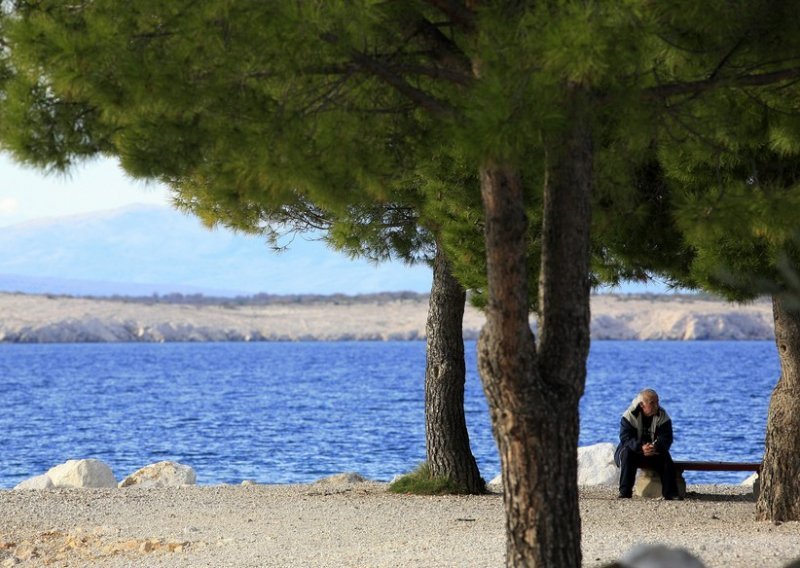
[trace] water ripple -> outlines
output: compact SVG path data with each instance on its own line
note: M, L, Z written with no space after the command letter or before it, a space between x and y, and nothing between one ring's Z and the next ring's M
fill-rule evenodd
M3 393L0 429L4 434L4 450L0 458L0 487L9 487L69 458L96 457L111 465L118 479L149 463L170 458L196 468L200 483L237 483L245 478L265 482L308 482L325 475L353 470L380 481L411 469L425 458L424 401L425 345L421 342L294 343L83 344L0 345L0 387ZM674 457L689 459L758 460L762 457L767 405L779 372L774 342L605 342L592 344L585 395L581 402L581 444L616 441L619 415L639 389L647 385L657 389L677 428ZM475 342L466 342L467 376L465 405L472 446L484 478L494 478L499 468L485 400L476 370ZM691 482L740 481L742 474L692 474Z

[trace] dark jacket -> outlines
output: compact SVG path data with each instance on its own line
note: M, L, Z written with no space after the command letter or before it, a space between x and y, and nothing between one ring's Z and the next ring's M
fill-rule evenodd
M637 398L625 412L620 421L620 442L615 451L615 463L620 466L620 453L626 447L642 455L641 449L643 433L643 414ZM673 441L673 432L671 419L665 409L660 407L657 414L652 417L651 432L655 440L655 445L659 454L668 454Z

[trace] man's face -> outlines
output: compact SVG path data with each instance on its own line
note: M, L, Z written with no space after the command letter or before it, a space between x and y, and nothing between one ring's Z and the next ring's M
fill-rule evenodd
M650 417L655 415L658 411L659 405L658 398L644 398L641 402L641 407L644 415Z

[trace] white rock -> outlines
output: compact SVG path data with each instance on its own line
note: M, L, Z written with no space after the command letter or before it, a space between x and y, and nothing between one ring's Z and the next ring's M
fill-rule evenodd
M153 487L176 487L196 484L196 472L189 466L175 462L167 461L163 461L146 466L133 473L120 482L119 487L137 486L142 488Z
M502 474L498 474L496 477L486 484L486 489L491 492L503 493L503 487Z
M705 568L705 565L697 558L685 549L681 548L673 548L662 545L649 545L641 544L635 546L625 553L618 563L626 568Z
M345 472L347 473L336 474L325 478L321 478L313 483L317 484L348 484L359 483L367 481L364 477L357 473L353 472Z
M248 479L246 479L241 482L241 486L255 486L259 484L254 480Z
M614 462L614 456L615 446L610 443L600 443L593 445L578 448L578 485L609 485L616 486L619 482L619 469ZM487 490L491 492L503 492L502 473L498 475L486 484Z
M751 475L741 483L742 486L746 486L752 488L753 495L758 498L760 491L760 478L757 472Z
M751 475L743 481L741 482L740 486L753 487L758 481L759 477L758 473L754 473Z
M614 456L615 446L610 443L599 443L592 445L578 448L578 485L588 486L591 485L609 485L616 486L619 482L619 470L614 461Z
M41 490L52 489L54 486L52 480L45 473L25 480L18 484L14 489L17 490Z
M117 484L113 473L109 466L97 459L82 459L80 460L71 460L50 469L46 474L52 482L54 487L95 488L115 488Z

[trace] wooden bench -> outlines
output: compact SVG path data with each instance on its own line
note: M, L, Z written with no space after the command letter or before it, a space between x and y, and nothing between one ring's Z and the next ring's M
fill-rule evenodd
M732 462L710 461L674 461L676 473L676 481L680 497L685 497L686 493L686 485L683 476L684 471L746 471L759 472L761 468L761 463L751 462ZM661 485L655 476L648 480L637 478L635 489L636 494L646 497L655 497L661 494ZM653 487L653 483L658 484Z
M679 474L685 471L746 471L759 472L761 467L761 462L732 462L710 461L674 461L675 468Z

